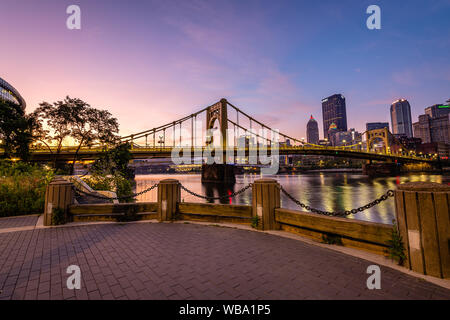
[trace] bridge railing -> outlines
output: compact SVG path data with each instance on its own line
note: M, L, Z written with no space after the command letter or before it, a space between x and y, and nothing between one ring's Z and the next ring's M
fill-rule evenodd
M346 155L351 154L362 156L365 155L369 158L372 156L382 156L390 158L430 162L438 160L436 156L432 157L428 157L415 155L411 155L376 152L354 149L343 147L319 146L286 146L280 145L277 148L282 155L284 152L295 151L338 152L345 152ZM75 147L64 147L59 150L56 148L52 147L50 148L32 148L31 152L38 155L63 156L74 154L77 148ZM170 154L174 148L173 146L162 146L150 147L136 147L132 149L132 153L138 154L141 153L159 153ZM105 151L104 147L82 147L79 151L80 156L81 155L97 154ZM179 149L190 150L192 153L197 152L203 152L206 150L214 149L214 146L200 146L186 147L175 147ZM253 147L230 147L222 149L225 153L228 150L233 152L242 151L248 152L251 150L259 150L258 146ZM270 146L265 146L269 152L274 148ZM2 152L0 149L0 155Z

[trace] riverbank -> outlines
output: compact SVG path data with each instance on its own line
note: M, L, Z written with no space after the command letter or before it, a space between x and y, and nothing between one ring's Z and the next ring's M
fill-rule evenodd
M363 171L362 168L337 168L335 169L315 169L303 171L303 173L316 173L314 172L333 173L347 172L356 173L361 173L361 175Z

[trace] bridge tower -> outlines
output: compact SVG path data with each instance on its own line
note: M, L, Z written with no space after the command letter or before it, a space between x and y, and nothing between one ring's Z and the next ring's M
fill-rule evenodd
M394 163L390 160L380 163L373 163L369 159L366 164L363 165L363 173L370 177L383 176L392 176L400 174L400 164ZM369 152L373 151L372 148L373 144L377 141L382 141L384 144L384 153L388 154L392 154L391 145L391 136L388 128L383 128L381 129L377 129L366 131L366 151Z
M224 153L222 157L224 163L220 164L202 164L202 176L201 178L202 182L211 182L215 183L220 182L231 183L235 183L235 166L224 162L226 162L225 152L228 145L227 142L228 117L227 112L227 108L228 104L227 100L223 98L217 103L206 109L206 129L208 130L213 129L216 121L218 121L222 140L220 144ZM211 144L213 141L211 136L211 139L207 139L206 144Z
M217 103L209 107L206 112L206 129L208 130L213 129L216 119L219 123L219 127L222 138L221 145L224 149L227 147L227 131L228 127L227 106L227 100L223 98ZM212 141L212 140L205 142L209 145Z
M384 144L385 152L385 153L389 153L388 150L390 149L389 136L389 132L388 128L384 128L380 129L376 129L368 131L366 131L366 151L370 153L373 143L377 140L382 140Z

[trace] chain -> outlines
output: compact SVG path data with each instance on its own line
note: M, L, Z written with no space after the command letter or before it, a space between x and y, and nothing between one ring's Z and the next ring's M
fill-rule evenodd
M141 192L126 196L116 197L109 197L98 195L84 191L75 187L75 191L79 194L87 195L88 196L99 199L106 200L123 200L137 197L138 196L150 191L157 187L159 184L158 182L150 187L141 191Z
M384 194L378 198L371 202L363 206L354 209L342 211L334 212L325 211L313 208L305 204L298 200L289 193L281 186L279 186L280 190L291 200L299 206L311 212L329 216L347 216L351 214L355 214L361 212L379 204L380 203L394 196L394 190L389 190ZM89 193L75 187L75 191L79 194L90 196L94 198L105 200L118 200L134 198L145 193L150 191L157 187L159 184L158 182L150 187L132 195L119 197L107 197ZM190 190L180 183L179 184L181 189L194 196L200 198L207 200L219 200L226 199L237 196L252 187L253 183L250 183L244 187L239 190L228 195L220 196L216 197L212 197L201 195Z
M180 188L190 194L196 197L208 200L218 200L227 199L231 197L234 197L244 192L248 189L252 187L252 183L251 183L237 191L230 194L231 195L227 195L216 197L203 196L188 189L180 183Z
M355 214L361 212L370 208L386 200L390 197L394 197L394 190L389 190L384 194L380 197L369 203L363 206L359 207L355 209L342 211L334 212L325 211L313 208L301 202L295 198L290 194L281 186L280 187L281 191L291 200L299 206L305 209L314 213L331 216L347 216L351 214Z

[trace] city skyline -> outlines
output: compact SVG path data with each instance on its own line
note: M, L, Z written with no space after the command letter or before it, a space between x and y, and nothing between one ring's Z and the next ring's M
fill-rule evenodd
M108 109L120 122L122 135L167 123L224 97L264 122L283 129L288 134L300 138L305 136L308 117L313 114L316 119L322 119L321 98L340 92L347 98L348 127L363 132L366 122L390 122L388 105L401 97L411 103L412 122L416 122L425 107L444 102L449 98L450 68L446 54L450 48L450 22L445 17L450 7L449 1L435 1L426 4L416 1L411 5L379 2L382 12L382 30L368 30L365 25L367 1L356 4L346 1L339 3L326 2L317 5L289 2L280 4L251 2L241 3L233 2L141 3L131 6L118 2L95 2L79 1L83 19L81 30L68 30L65 26L67 3L47 0L37 4L30 1L17 2L6 0L0 21L3 30L7 30L2 41L18 44L0 53L1 77L13 85L27 101L27 112L32 111L41 101L54 102L68 95L81 98L96 107ZM319 131L324 131L319 120Z

